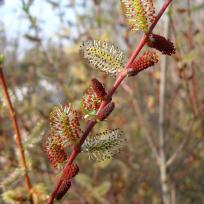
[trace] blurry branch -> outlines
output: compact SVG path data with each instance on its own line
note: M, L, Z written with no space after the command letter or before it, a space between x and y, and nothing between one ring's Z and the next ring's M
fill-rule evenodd
M7 86L3 72L3 57L1 56L2 59L0 61L0 82L2 87L3 93L4 98L7 103L10 116L15 134L16 143L18 148L20 152L21 160L23 167L25 170L25 174L24 178L27 190L30 195L30 203L33 204L33 200L32 196L31 191L32 186L30 180L28 173L28 168L24 151L22 141L20 132L19 127L17 121L16 113L13 106L9 95Z
M168 175L166 162L165 143L165 102L166 104L165 97L166 87L166 83L167 61L167 56L163 56L161 60L160 86L159 105L159 113L158 132L159 152L160 164L159 162L160 174L160 178L162 194L163 202L165 204L170 204L170 197L169 186L167 182L168 180ZM166 17L165 15L165 20L164 35L168 38L169 38L170 32L170 18L168 14Z
M139 122L141 127L144 132L144 136L147 141L147 142L149 146L152 151L153 155L157 161L158 164L159 162L159 157L157 149L155 142L154 142L152 137L148 130L147 125L146 127L145 119L142 113L141 112L139 105L137 101L134 97L132 97L132 101L133 107L138 117ZM132 96L134 96L133 91L131 87L125 83L123 83L122 86L125 91Z
M51 0L45 0L50 4L51 4L53 8L56 8L60 6L59 3L56 2Z
M30 8L32 5L34 1L35 0L29 0L26 4L25 0L21 0L22 4L22 10L23 10L31 25L31 28L33 28L35 32L35 36L32 36L28 35L24 37L26 37L30 40L35 41L37 40L38 41L42 40L39 37L39 30L40 30L38 25L37 18L31 14L30 9Z
M190 69L192 73L191 82L191 88L192 86L191 95L192 100L194 107L193 105L195 115L199 114L199 104L197 90L198 92L197 80L195 66L195 61L192 61L189 66ZM191 11L191 4L190 0L187 1L188 11L187 15L188 17L188 43L189 51L194 49L195 47L194 39L193 28L193 23Z
M189 104L191 108L194 115L195 117L198 113L199 107L198 108L197 90L197 83L195 79L195 72L193 67L195 64L192 60L190 64L191 65L185 64L180 63L182 64L179 66L178 75L179 73L179 78L185 81L186 88L189 102ZM188 36L188 40L187 44L189 45L189 52L193 50L193 41L192 43L193 37L192 28L189 28ZM171 20L171 24L172 32L177 42L179 42L179 37L177 33L176 26L176 25L172 18ZM177 47L177 56L179 60L182 60L184 58L185 54L186 53L182 50L181 50L179 44ZM189 10L188 15L189 21L192 21L191 17L191 13ZM189 22L190 25L188 26L192 27L192 22ZM194 91L191 91L191 86L192 84L193 90ZM185 68L188 66L189 69Z

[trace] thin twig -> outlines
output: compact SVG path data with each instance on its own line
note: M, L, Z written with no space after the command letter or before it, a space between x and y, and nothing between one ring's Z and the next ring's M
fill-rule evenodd
M28 168L24 151L23 147L22 142L21 136L19 128L17 121L16 113L13 106L9 95L7 86L3 72L3 66L4 65L0 64L0 82L2 87L3 93L4 98L7 103L10 116L15 134L15 138L17 146L20 152L21 161L24 169L25 170L25 174L24 178L26 187L28 192L30 195L30 203L33 204L33 198L31 192L32 187L28 173Z
M160 177L161 189L163 201L164 204L170 204L170 191L169 186L167 182L168 178L168 175L166 163L165 141L165 102L166 83L167 77L166 79L167 67L167 56L163 56L161 60L161 65L160 82L160 86L159 105L159 112L158 131L159 153L160 161L159 165L160 171ZM169 16L166 16L165 23L164 33L165 37L169 38L170 32L170 20Z

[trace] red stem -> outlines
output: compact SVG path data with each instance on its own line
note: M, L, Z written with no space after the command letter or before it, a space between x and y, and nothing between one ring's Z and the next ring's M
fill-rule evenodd
M22 142L22 140L19 127L18 125L16 113L11 101L11 99L8 92L8 88L6 82L3 71L3 66L4 65L0 64L0 83L2 87L3 95L7 103L8 109L12 123L13 129L15 133L15 137L17 148L19 149L21 161L23 167L25 171L25 174L24 179L27 190L30 195L29 197L30 203L31 204L33 204L34 203L32 194L31 193L32 186L31 183L30 178L28 174L28 167L24 150Z
M146 43L148 38L148 35L151 33L161 17L169 5L172 1L173 0L165 0L165 1L162 7L155 20L150 27L148 32L142 36L141 40L140 41L135 50L129 59L125 67L120 73L117 78L113 86L110 90L107 95L107 100L102 102L97 112L97 114L105 107L107 103L112 97L115 92L121 83L125 78L127 75L127 69L129 66L135 59L142 49ZM51 195L49 199L48 204L53 204L56 194L63 180L63 173L67 171L70 165L81 151L81 147L83 143L96 123L96 121L94 120L90 120L92 121L89 121L85 130L79 142L74 148L63 170L61 175L62 175L59 179L54 190Z

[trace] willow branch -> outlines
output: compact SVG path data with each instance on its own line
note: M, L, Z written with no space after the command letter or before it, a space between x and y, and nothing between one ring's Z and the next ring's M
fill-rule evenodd
M129 59L125 67L119 74L114 84L110 90L107 95L107 100L102 102L97 112L97 116L99 114L101 110L105 107L110 100L117 89L120 85L122 81L126 78L127 74L127 69L132 62L133 62L140 52L146 43L148 39L149 34L151 33L161 17L169 5L172 1L173 0L165 0L165 1L162 7L155 20L150 27L148 32L142 36L141 40L140 41L135 50ZM78 144L76 144L63 170L61 175L62 175L58 180L54 190L51 195L48 201L48 204L53 204L55 197L60 186L63 180L63 173L67 171L69 166L74 160L81 151L81 146L87 137L94 126L95 126L96 122L95 120L90 120L88 123L86 128L80 139Z
M164 204L170 204L170 192L169 186L167 182L168 177L168 173L166 164L166 160L165 141L166 132L165 125L165 109L166 99L165 92L166 94L167 69L168 63L167 56L163 56L162 61L161 59L160 80L160 89L159 87L160 92L159 97L159 112L158 131L159 153L160 161L159 165L160 171L160 178L161 190L163 201ZM170 20L169 16L166 16L164 29L165 37L169 38L170 32Z

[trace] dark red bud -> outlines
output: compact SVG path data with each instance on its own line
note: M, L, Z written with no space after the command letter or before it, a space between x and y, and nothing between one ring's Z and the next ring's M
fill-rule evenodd
M93 80L92 78L92 86L94 91L99 98L103 99L106 94L104 86L101 84L101 82L94 78Z
M114 102L112 102L108 103L99 113L98 116L97 116L100 121L101 119L101 121L106 119L114 109L115 106Z
M63 196L64 196L71 186L71 182L68 180L64 180L60 186L57 192L56 197L57 200L61 200Z
M128 68L128 76L133 76L137 74L141 71L150 67L154 65L158 62L158 56L156 52L150 51L146 51L139 59L134 61Z
M155 34L151 34L147 43L148 46L152 48L154 48L161 52L162 54L167 55L171 55L176 53L176 50L173 43L171 41L160 35Z

